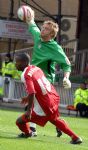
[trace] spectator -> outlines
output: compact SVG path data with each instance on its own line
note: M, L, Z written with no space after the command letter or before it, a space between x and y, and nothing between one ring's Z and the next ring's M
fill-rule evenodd
M86 84L85 83L81 83L79 88L75 91L74 98L74 106L79 112L81 117L88 117L88 89L86 89Z
M15 63L12 61L11 56L10 54L6 54L5 57L5 59L2 64L2 75L6 77L10 77L14 79L20 79L21 74L22 73L18 71L15 66Z
M15 66L11 58L11 55L10 54L6 54L4 60L2 64L2 72L3 76L10 77L12 77L13 79L15 68Z

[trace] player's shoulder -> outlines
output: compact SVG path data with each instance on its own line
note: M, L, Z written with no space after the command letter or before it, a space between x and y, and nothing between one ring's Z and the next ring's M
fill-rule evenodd
M31 64L28 68L26 73L27 75L32 77L35 73L36 75L36 71L37 73L42 71L41 70L39 67L32 65Z
M61 45L55 40L53 40L52 43L56 48L63 50Z
M35 32L40 33L40 29L39 28L35 22L32 22L32 23L28 25L28 30L29 32L33 32L34 30L34 34Z

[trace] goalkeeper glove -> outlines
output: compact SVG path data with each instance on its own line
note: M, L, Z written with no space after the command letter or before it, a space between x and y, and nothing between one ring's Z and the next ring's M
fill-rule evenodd
M64 77L63 82L63 84L64 88L69 89L67 88L71 88L71 83L69 79L70 78Z

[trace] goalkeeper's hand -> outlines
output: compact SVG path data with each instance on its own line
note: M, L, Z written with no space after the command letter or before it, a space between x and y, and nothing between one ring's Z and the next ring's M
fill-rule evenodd
M69 89L67 88L71 88L71 83L69 79L70 78L64 77L63 82L63 84L64 88Z
M34 10L32 10L32 14L31 18L27 17L26 19L26 23L29 25L33 23L34 23L35 14Z

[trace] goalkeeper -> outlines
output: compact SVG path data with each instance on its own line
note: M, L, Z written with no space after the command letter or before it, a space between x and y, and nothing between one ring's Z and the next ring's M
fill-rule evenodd
M63 83L65 88L70 88L71 86L71 84L69 80L69 76L71 71L71 65L61 46L54 40L56 37L59 29L58 24L53 22L54 21L45 21L42 26L41 28L41 32L40 30L34 21L34 17L32 17L31 20L26 19L26 21L28 25L28 31L32 34L34 42L34 45L32 59L31 65L32 64L36 66L37 66L42 69L46 76L49 81L53 84L54 84L55 78L55 68L56 64L60 64L59 65L64 72L64 76ZM61 136L62 133L61 133L59 129L57 129L57 136ZM35 125L31 128L32 129L33 129ZM28 16L27 18L29 18ZM35 129L34 130L35 132Z

